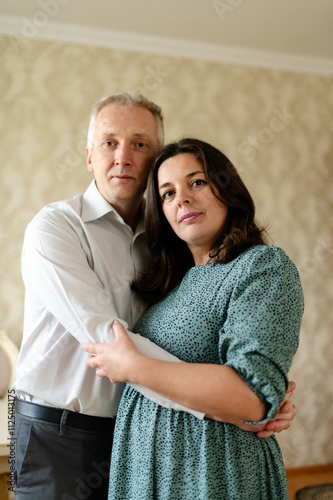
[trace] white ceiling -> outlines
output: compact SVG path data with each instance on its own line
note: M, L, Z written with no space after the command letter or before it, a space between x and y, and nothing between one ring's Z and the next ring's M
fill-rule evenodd
M328 0L0 0L0 33L18 36L65 40L74 42L122 48L126 50L141 50L232 62L266 66L333 74L333 0Z

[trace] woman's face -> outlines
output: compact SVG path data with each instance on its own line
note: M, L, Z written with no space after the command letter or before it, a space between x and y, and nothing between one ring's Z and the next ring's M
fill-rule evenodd
M226 221L228 210L227 206L218 200L210 188L201 162L193 155L189 153L183 153L168 159L161 164L158 173L158 186L164 215L177 236L186 242L193 255L196 266L207 263L209 251Z

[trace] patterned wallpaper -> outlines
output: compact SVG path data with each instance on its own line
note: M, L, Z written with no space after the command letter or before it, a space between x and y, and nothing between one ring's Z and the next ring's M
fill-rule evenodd
M333 344L331 340L333 323L332 291L333 217L332 163L333 111L333 80L326 77L236 66L52 42L15 39L4 36L0 39L1 75L1 174L0 264L1 268L0 297L1 326L19 346L21 342L24 292L20 272L20 255L25 226L37 211L47 203L60 199L69 198L85 190L91 178L85 167L85 136L91 107L99 97L123 90L138 90L163 107L168 141L187 135L200 137L223 149L237 165L256 202L259 219L268 223L272 241L285 249L300 271L304 289L306 305L299 350L291 370L291 377L298 383L294 400L298 406L298 415L290 430L279 436L287 467L333 463L333 403L332 386Z

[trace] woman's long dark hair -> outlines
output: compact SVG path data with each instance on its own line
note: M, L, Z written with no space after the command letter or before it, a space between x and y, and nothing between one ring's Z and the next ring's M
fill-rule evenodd
M172 157L185 153L189 153L199 160L203 166L209 186L216 197L228 207L227 220L210 251L210 257L209 262L215 262L223 264L230 262L247 249L255 245L265 245L264 229L260 228L255 221L255 206L250 194L233 165L223 153L208 143L195 139L187 138L167 145L160 151L155 159L148 181L145 217L146 234L151 255L151 263L150 270L133 283L132 287L151 303L159 301L179 283L189 268L194 266L193 257L186 243L176 235L164 216L158 186L158 170L162 163Z

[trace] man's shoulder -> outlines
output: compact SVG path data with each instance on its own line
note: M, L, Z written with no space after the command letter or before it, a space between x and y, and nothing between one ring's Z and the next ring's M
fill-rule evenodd
M28 227L37 226L44 223L51 222L62 222L77 221L80 219L82 211L83 195L84 194L80 194L71 199L62 200L50 203L42 208L33 218L28 225Z

